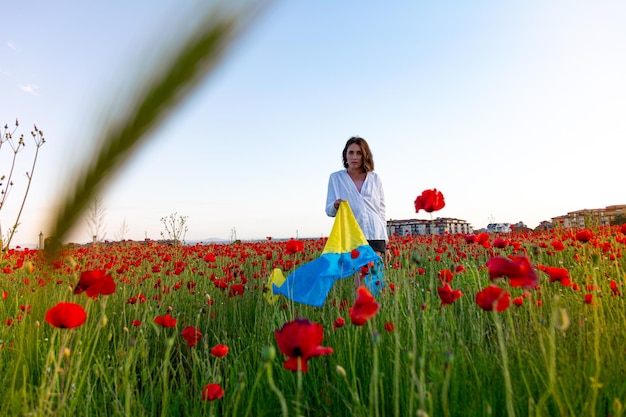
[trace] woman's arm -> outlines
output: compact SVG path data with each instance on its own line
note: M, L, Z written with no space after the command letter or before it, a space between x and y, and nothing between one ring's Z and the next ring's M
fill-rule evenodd
M331 174L330 178L329 178L327 195L326 204L326 208L325 210L327 215L331 217L335 217L337 213L338 208L335 207L335 203L340 199L339 194L339 185L336 176Z

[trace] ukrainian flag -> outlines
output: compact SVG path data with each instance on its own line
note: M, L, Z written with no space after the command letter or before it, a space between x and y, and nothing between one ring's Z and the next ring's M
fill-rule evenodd
M297 302L317 306L322 306L330 290L338 279L345 278L361 272L361 268L370 264L368 274L365 278L365 284L375 296L383 286L384 271L381 257L372 249L359 226L347 201L340 202L340 204L331 233L320 257L299 267L284 279L281 274L273 273L270 279L271 287L267 299L275 300L275 294L281 294Z

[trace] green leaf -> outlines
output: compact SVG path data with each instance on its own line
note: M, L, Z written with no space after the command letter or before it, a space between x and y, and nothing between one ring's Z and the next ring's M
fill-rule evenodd
M52 241L58 244L50 248L49 254L55 254L60 243L98 192L140 147L149 137L173 112L176 108L221 61L226 51L259 10L249 5L237 10L209 10L204 18L197 20L197 24L181 42L180 46L164 51L157 61L160 65L146 71L146 66L137 69L137 85L142 85L131 99L128 109L121 117L106 122L98 141L99 145L91 158L72 176L77 179L74 185L70 186L58 205L59 209L53 219L51 230ZM147 49L153 50L155 45L149 45Z

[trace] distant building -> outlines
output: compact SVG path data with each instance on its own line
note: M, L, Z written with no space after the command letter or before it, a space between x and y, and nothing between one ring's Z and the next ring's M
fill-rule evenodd
M512 231L511 224L509 223L492 223L488 224L486 229L488 233L509 233Z
M565 215L554 217L552 219L553 226L557 228L583 228L588 227L609 225L617 216L622 216L626 215L626 205L612 205L604 208L594 209L585 209L569 212Z
M387 223L388 234L391 236L395 235L397 236L418 235L435 234L439 235L448 234L471 234L473 230L470 224L463 220L452 218L437 218L433 220L414 219L404 220L388 220Z
M533 230L538 231L545 231L552 230L553 226L554 225L550 222L544 220Z

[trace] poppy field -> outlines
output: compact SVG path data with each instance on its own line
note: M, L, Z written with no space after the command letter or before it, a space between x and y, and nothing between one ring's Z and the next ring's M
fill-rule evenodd
M156 242L124 242L63 249L53 260L40 251L17 248L2 254L0 273L0 416L115 416L458 416L622 416L626 405L626 270L625 265L626 225L503 234L441 235L391 237L389 244L393 257L386 263L384 289L374 297L364 286L356 289L352 277L337 282L322 308L299 304L271 293L268 282L275 267L287 273L319 256L327 239L248 242L225 244L167 245Z

